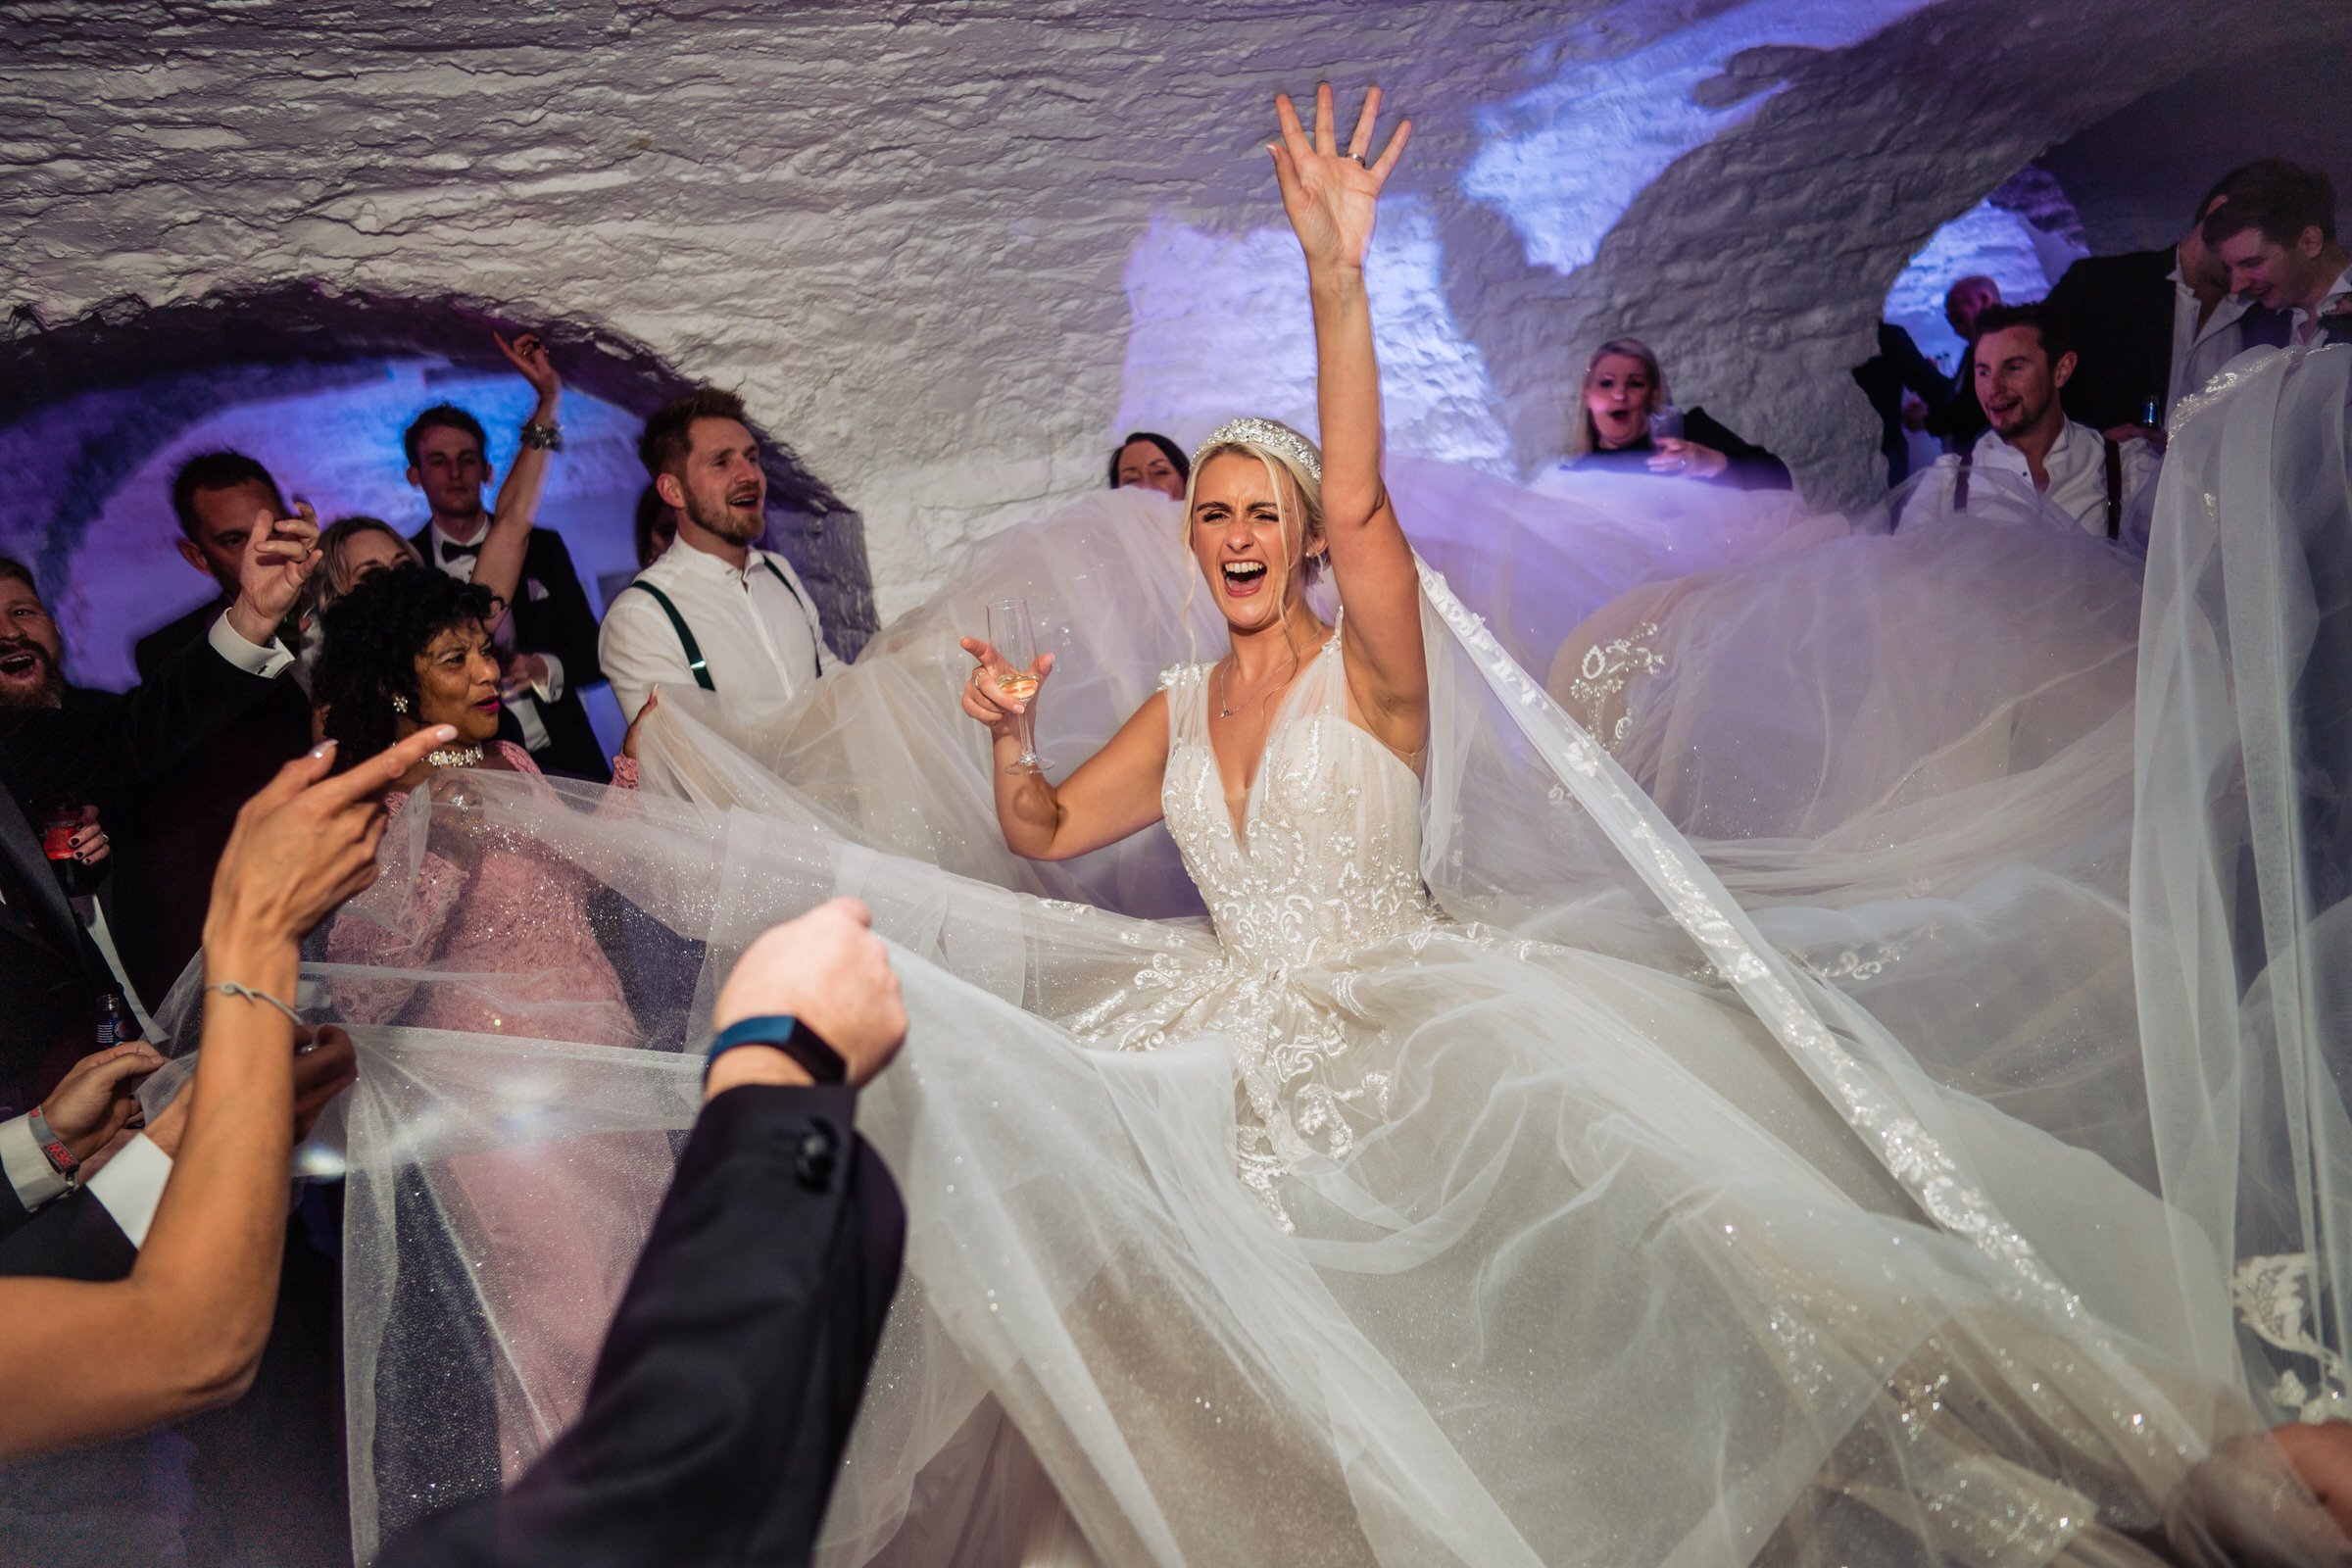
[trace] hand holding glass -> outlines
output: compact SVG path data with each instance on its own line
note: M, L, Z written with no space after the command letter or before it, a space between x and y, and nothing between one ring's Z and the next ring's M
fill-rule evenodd
M1053 764L1036 751L1032 704L1046 669L1040 664L1032 619L1024 600L996 601L988 607L988 641L998 656L996 666L985 668L985 676L1004 699L1021 705L1015 723L1022 753L1004 771L1014 774L1040 774Z

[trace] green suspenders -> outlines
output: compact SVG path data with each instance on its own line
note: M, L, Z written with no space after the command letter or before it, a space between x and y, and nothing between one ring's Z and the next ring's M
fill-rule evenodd
M671 599L657 587L638 578L626 586L644 591L658 604L669 620L678 638L697 684L706 691L714 691L715 687L698 643ZM774 563L763 556L761 564L792 595L807 615L807 606L789 579L775 566ZM822 676L821 654L816 661L816 673Z

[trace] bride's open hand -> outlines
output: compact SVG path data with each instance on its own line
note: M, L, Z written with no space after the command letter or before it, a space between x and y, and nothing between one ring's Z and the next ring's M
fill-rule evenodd
M1377 160L1370 157L1381 94L1377 86L1370 88L1345 154L1337 148L1333 89L1325 82L1317 88L1313 134L1310 140L1288 94L1276 96L1281 141L1269 144L1285 208L1311 270L1328 267L1361 268L1372 237L1378 194L1399 159L1412 131L1410 121L1400 122Z

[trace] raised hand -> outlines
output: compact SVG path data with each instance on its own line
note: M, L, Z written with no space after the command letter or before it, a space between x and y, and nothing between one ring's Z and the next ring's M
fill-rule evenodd
M1361 269L1372 238L1378 195L1410 139L1411 122L1402 122L1376 160L1371 156L1381 92L1371 87L1345 154L1337 148L1333 92L1328 82L1317 88L1314 129L1310 140L1288 94L1278 95L1276 106L1282 140L1269 145L1285 209L1311 270L1333 268Z
M538 395L538 407L534 418L543 422L552 417L560 398L562 384L543 340L536 333L520 333L512 341L494 332L493 336L501 351Z
M293 607L321 557L317 545L319 532L315 511L308 502L297 502L295 517L277 518L267 508L257 514L240 564L239 593L227 612L232 627L250 643L265 647Z

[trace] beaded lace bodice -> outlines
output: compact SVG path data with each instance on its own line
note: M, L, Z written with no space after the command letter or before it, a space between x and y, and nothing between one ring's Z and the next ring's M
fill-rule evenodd
M1164 818L1211 913L1229 964L1280 968L1343 957L1358 949L1426 927L1433 917L1420 877L1419 780L1395 755L1348 717L1344 665L1336 628L1282 701L1237 825L1208 734L1209 665L1182 665L1162 678L1170 701L1170 752L1163 784Z

